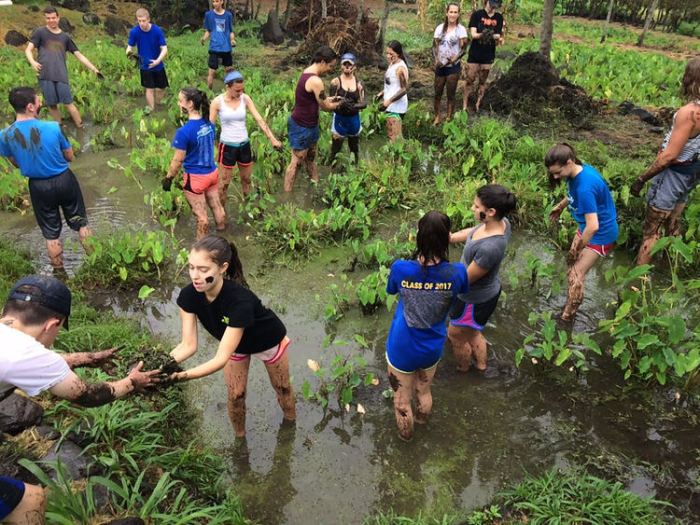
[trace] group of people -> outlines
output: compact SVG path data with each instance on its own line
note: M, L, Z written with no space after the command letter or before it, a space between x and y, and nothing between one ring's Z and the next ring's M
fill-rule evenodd
M189 254L188 270L191 282L181 290L177 300L181 319L181 339L169 355L179 367L197 351L199 325L220 342L210 360L168 377L177 381L197 379L223 369L228 392L228 412L236 437L245 435L245 394L251 357L264 363L285 420L296 418L294 391L290 381L288 351L291 341L283 322L248 287L236 246L221 236L208 234L207 206L212 210L219 231L226 227L224 204L233 169L237 165L244 195L250 192L250 172L253 160L245 120L249 111L274 148L282 147L245 90L243 74L229 69L224 76L225 91L210 102L206 93L193 87L180 90L177 104L188 117L171 142L175 152L162 187L167 190L182 168L184 192L197 218L197 239ZM508 216L516 210L516 196L500 184L481 186L473 197L474 227L453 231L449 217L438 211L430 211L419 220L414 257L392 264L386 292L400 296L386 342L386 357L399 437L411 440L415 423L426 423L432 408L431 384L446 341L450 340L458 371L487 371L487 343L482 333L496 308L501 292L499 272L512 231ZM123 380L88 385L70 370L79 366L96 366L114 357L114 351L60 355L49 350L61 327L67 328L71 307L71 292L55 277L28 276L13 285L0 319L0 399L19 387L32 396L45 391L84 406L97 406L147 388L163 378L162 370L143 371L140 364ZM61 215L83 242L91 234L79 185L69 166L74 154L58 123L39 120L40 98L32 87L15 87L8 99L16 114L16 122L0 132L0 151L28 178L31 201L53 267L62 268ZM553 185L565 180L568 195L551 209L550 219L556 221L567 207L578 226L568 254L568 294L560 319L571 322L582 302L586 272L612 251L618 236L617 212L609 187L599 171L579 159L573 147L561 142L550 149L542 161ZM330 81L331 96L327 96L322 76L333 70L339 58L331 48L322 47L299 78L295 92L295 106L288 121L288 137L294 154L284 176L284 190L292 189L299 166L304 163L312 179L318 179L315 163L319 111L332 111L332 153L337 154L346 138L357 161L360 112L367 102L363 83L355 76L356 57L349 53L340 56L341 74ZM652 179L638 263L645 264L664 228L668 235L679 234L681 213L700 174L700 59L692 59L686 67L681 92L690 101L679 109L654 164L631 185L635 195ZM162 66L168 46L142 9L128 42L137 49L148 102L155 104L168 81ZM401 122L407 108L408 67L400 43L389 42L386 52L389 65L380 97L387 112L387 131L394 140L401 135ZM465 36L458 23L459 10L449 4L445 22L436 29L436 85L444 87L454 93ZM42 489L0 476L0 519L10 523L42 523L45 498ZM61 34L52 30L57 14L47 11L47 30L32 38L32 46L39 48L39 70L47 73L40 83L47 104L69 103L65 83L48 76L55 68L56 57L41 51L45 41ZM211 38L208 79L226 57L224 40L233 47L232 19L221 13L221 1L214 1L204 40ZM472 15L472 48L479 39L495 46L502 34L502 20L491 23L498 0L488 0L484 13ZM464 243L460 262L449 263L448 248L451 243ZM481 75L488 64L470 62L468 77ZM78 110L68 109L76 125L82 122ZM217 148L214 122L222 124ZM86 58L85 65L100 73Z

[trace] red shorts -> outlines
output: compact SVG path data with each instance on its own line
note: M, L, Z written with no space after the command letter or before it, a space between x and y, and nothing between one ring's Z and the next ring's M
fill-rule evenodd
M615 248L615 242L609 244L603 245L594 244L590 243L586 245L586 249L587 248L593 251L601 257L605 257ZM582 237L581 231L577 231L577 237Z
M184 190L197 195L201 195L211 188L218 188L218 170L216 169L208 174L192 174L184 173Z

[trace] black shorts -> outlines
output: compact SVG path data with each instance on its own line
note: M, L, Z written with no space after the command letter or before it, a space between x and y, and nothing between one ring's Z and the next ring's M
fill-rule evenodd
M492 298L484 302L475 304L473 303L466 303L458 298L455 302L450 312L450 325L460 327L465 327L480 331L484 329L488 320L495 310L501 291L500 291Z
M436 68L435 73L437 77L445 77L456 74L460 74L461 70L461 63L457 63L447 66Z
M0 476L0 521L7 517L19 504L24 496L25 490L25 486L23 482L9 477Z
M149 89L166 89L169 85L165 69L165 68L156 71L150 70L140 70L141 82L142 87Z
M222 143L219 144L219 149L218 162L222 167L231 168L237 165L240 167L248 166L253 164L253 158L250 143L249 141L239 146L233 146Z
M60 210L64 211L63 215L69 227L76 231L88 225L87 215L81 190L77 179L71 170L67 170L61 174L47 179L29 179L29 192L32 205L37 222L45 239L50 240L58 239L61 233L62 225Z
M209 69L218 69L220 63L224 67L230 67L233 65L232 52L223 52L209 51L208 64Z

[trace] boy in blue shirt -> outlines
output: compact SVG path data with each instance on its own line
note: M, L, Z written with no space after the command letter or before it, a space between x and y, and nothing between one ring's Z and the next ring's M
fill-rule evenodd
M232 13L223 8L223 0L212 0L212 5L213 9L206 12L204 19L204 26L205 32L200 41L202 46L209 37L210 39L208 65L208 69L207 86L212 89L215 75L220 63L226 69L233 66L232 49L236 44L233 29L234 18Z
M550 220L556 221L567 206L579 227L570 247L567 260L569 266L568 279L569 284L567 301L561 315L561 320L567 322L572 320L583 300L583 287L587 273L599 259L605 257L613 249L618 236L618 228L615 204L607 184L600 173L589 165L581 163L576 156L575 150L568 144L563 143L555 145L546 155L544 162L548 169L552 185L563 179L567 184L568 195L554 207L550 215Z
M36 220L46 241L46 245L51 264L56 269L63 269L63 251L60 239L62 224L60 211L62 211L66 222L71 229L78 231L80 240L84 247L86 238L91 235L82 194L77 179L69 167L69 163L73 158L73 149L61 131L59 123L42 121L37 118L41 103L34 89L29 87L19 87L10 90L9 101L16 113L16 121L11 125L0 132L0 156L6 157L20 169L21 174L29 179L29 193Z
M133 48L137 46L141 80L141 84L145 89L148 112L153 111L158 103L162 98L163 92L169 85L163 61L168 52L164 32L160 27L150 22L149 12L145 8L140 8L136 11L137 25L130 30L126 52L127 56L133 56Z

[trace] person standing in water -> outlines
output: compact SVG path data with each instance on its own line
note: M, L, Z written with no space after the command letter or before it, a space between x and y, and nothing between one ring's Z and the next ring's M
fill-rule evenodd
M340 58L342 74L331 81L331 95L341 97L341 102L333 115L331 130L332 136L331 162L333 162L337 153L341 150L344 139L347 138L349 149L353 153L356 165L359 161L359 135L361 131L360 110L366 106L364 87L356 76L356 57L351 53L346 53Z
M607 256L613 249L619 233L615 205L607 183L595 168L578 160L574 148L567 143L560 143L551 148L545 156L544 163L548 170L550 178L550 185L555 186L560 180L566 180L568 196L555 206L550 214L550 220L554 222L558 220L566 206L579 226L567 256L568 270L568 289L567 300L560 317L563 322L571 322L583 300L583 291L586 274L599 260Z
M485 92L488 76L494 62L496 45L502 41L504 22L502 14L496 11L502 4L501 0L485 0L484 9L477 10L471 16L469 24L470 35L472 40L469 48L465 81L463 87L463 110L468 111L468 100L474 84L477 80L479 85L475 108L479 112L481 101Z
M457 86L461 72L461 59L465 53L468 39L467 29L460 22L460 7L458 3L447 3L445 21L436 27L433 39L433 53L435 73L435 81L434 110L435 116L433 125L438 125L441 120L440 110L442 95L446 88L447 106L447 121L451 118L454 112Z
M448 334L457 362L457 371L468 372L474 360L477 371L484 372L487 368L487 343L482 334L488 320L495 310L501 291L499 272L511 234L511 225L507 217L516 207L516 196L503 186L495 184L489 184L478 189L472 205L472 211L478 226L461 230L450 235L450 243L464 243L464 247L461 262L467 269L470 287L469 292L459 296L451 313Z
M389 65L386 71L384 81L384 89L375 96L382 99L382 105L386 113L386 127L389 140L393 142L402 136L402 121L408 108L408 68L401 43L393 39L387 44L386 55Z
M220 203L225 207L232 175L233 167L237 165L244 199L251 191L251 175L254 163L246 123L246 116L249 111L274 148L279 150L283 144L276 138L263 118L259 113L252 99L244 91L244 79L241 73L237 71L228 72L224 79L226 91L214 99L211 104L209 118L210 122L215 123L218 117L221 124L221 134L219 139L218 160L220 169L218 186Z
M340 103L337 97L327 97L324 84L321 77L329 72L335 67L337 60L337 54L329 46L321 46L314 55L312 64L304 70L297 83L295 91L295 105L288 120L288 138L292 151L291 160L285 171L284 184L284 192L292 192L299 165L303 162L311 180L315 182L320 181L316 164L317 144L320 136L319 121L320 109L331 112L336 110Z
M200 41L202 45L210 38L209 51L207 85L210 90L212 89L215 76L220 64L226 69L233 66L232 50L236 43L233 29L234 23L234 15L223 7L224 0L211 0L212 9L206 12L203 23L205 32Z
M442 356L446 335L445 319L458 294L468 292L469 287L466 270L462 264L449 263L448 255L450 219L439 211L430 211L419 220L416 242L416 251L412 260L399 260L392 264L387 286L387 294L399 294L399 300L386 343L386 352L389 380L394 393L395 415L400 438L409 441L413 435L414 423L426 423L432 408L431 384L438 364ZM416 398L416 412L414 417L412 401L415 392Z
M690 194L700 181L700 58L695 58L687 63L682 83L681 94L689 102L683 106L674 114L672 128L667 134L654 163L632 184L631 193L638 196L647 180L654 179L647 193L647 207L643 230L643 237L637 258L637 265L650 263L651 259L651 250L660 237L663 228L668 236L679 236L681 232L680 220Z
M285 326L273 311L263 306L260 300L248 287L236 247L220 236L210 235L194 243L189 255L189 275L192 282L181 290L177 300L182 324L182 340L169 354L179 364L193 356L198 350L198 321L219 343L216 355L204 363L171 376L176 381L191 380L207 376L223 369L228 392L228 412L236 437L245 437L246 406L245 401L249 369L252 356L264 363L285 420L292 421L296 419L294 392L290 382L287 350L290 343Z
M208 206L213 213L217 230L221 231L225 229L225 212L219 198L219 184L218 173L214 155L215 127L210 121L209 103L206 93L191 87L180 90L178 101L181 111L187 114L189 120L176 131L172 146L175 150L168 172L162 182L164 191L169 191L174 178L182 166L184 170L184 194L196 218L196 238L200 239L208 234L209 230Z
M145 95L147 103L147 113L153 111L162 98L165 90L169 85L163 61L168 51L164 32L160 27L150 22L150 14L144 7L136 10L137 25L130 30L126 52L127 56L133 56L133 48L137 46L141 83L145 90Z

